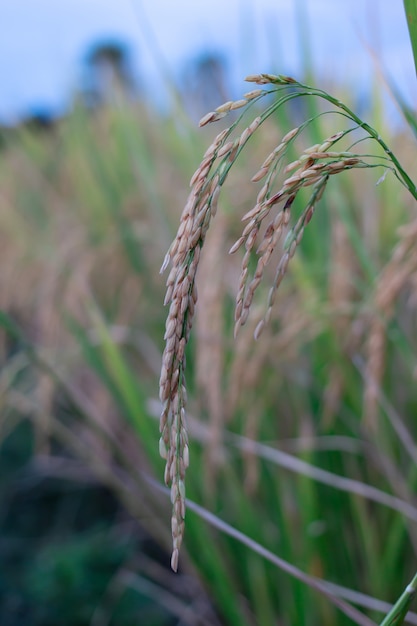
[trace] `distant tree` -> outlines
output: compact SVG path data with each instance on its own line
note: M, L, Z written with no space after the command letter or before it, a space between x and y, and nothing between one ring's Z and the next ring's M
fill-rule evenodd
M48 107L36 107L31 109L28 113L12 124L4 125L0 123L0 150L5 148L9 143L13 142L18 134L22 132L30 132L31 134L52 133L56 127L59 117L52 112Z
M56 118L48 108L39 107L31 110L22 120L19 124L19 127L24 127L30 130L35 131L43 131L50 130L54 125Z
M194 117L198 118L208 111L213 109L221 103L229 99L229 93L227 87L226 65L224 57L218 53L206 52L191 61L186 68L183 75L183 91L186 97L185 101L190 114Z
M83 100L90 106L97 106L110 101L121 95L126 98L132 98L137 94L138 88L135 78L130 58L130 54L127 46L121 42L109 41L95 43L86 56L85 61L85 71L81 89Z

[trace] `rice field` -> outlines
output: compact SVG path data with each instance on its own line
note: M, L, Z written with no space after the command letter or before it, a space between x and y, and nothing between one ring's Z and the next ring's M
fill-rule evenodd
M337 175L327 176L325 192L316 204L273 299L268 295L285 248L284 237L270 250L266 223L260 224L261 255L269 255L249 302L243 275L257 276L254 240L235 247L264 183L260 171L270 175L270 199L280 188L297 170L282 171L314 145L318 154L324 141L346 128L346 120L310 98L299 109L289 101L246 138L225 180L199 255L195 317L187 326L186 370L188 442L173 458L187 459L185 528L171 525L171 502L162 488L165 462L158 449L161 406L159 387L167 310L163 305L166 285L160 269L186 206L190 178L217 134L227 127L225 118L200 130L183 118L158 116L146 103L123 103L91 113L80 107L46 133L21 127L6 136L0 154L0 259L1 441L2 557L5 572L0 575L0 615L4 624L103 624L318 625L379 623L415 574L417 509L416 436L417 265L415 200L391 169L362 167L339 156ZM415 166L415 138L409 126L393 130L382 115L377 91L366 117L411 177ZM344 138L343 152L354 150L383 164L384 150L356 130ZM294 226L308 204L311 188L295 178L289 226ZM282 142L286 145L285 164L273 173L264 162ZM176 575L170 569L171 529L177 538L184 533ZM305 120L311 120L300 135L281 141ZM255 102L251 111L262 116L262 104ZM206 176L200 167L192 185ZM417 623L417 615L409 614L407 623ZM229 159L233 144L220 156ZM172 500L183 502L179 489ZM268 323L258 326L268 310Z

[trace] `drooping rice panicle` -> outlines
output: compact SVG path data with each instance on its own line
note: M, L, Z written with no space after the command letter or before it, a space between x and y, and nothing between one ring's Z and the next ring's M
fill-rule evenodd
M190 180L191 190L182 214L177 234L167 253L161 268L162 273L171 262L171 267L166 284L166 292L164 303L169 306L164 338L165 342L160 379L160 398L163 408L160 419L160 429L161 435L159 447L161 456L166 459L165 474L165 483L171 486L173 551L171 563L173 570L177 570L179 553L184 531L185 505L185 472L189 462L188 443L185 410L186 405L185 352L193 320L197 296L195 281L202 246L211 221L217 210L217 201L221 186L240 149L244 146L261 122L261 118L256 117L234 142L227 142L231 129L224 129L216 138L203 157L202 161ZM215 166L215 162L220 158L220 163Z
M231 168L253 134L280 107L297 97L305 95L319 97L332 105L354 125L300 151L298 158L284 167L283 162L291 145L297 142L310 120L289 131L266 157L252 178L252 182L262 184L252 208L241 218L244 223L242 233L230 249L231 255L244 248L235 304L235 333L247 321L254 297L275 252L279 251L275 274L268 296L266 310L254 333L257 339L269 320L278 289L329 180L333 176L354 168L381 167L390 169L417 200L416 187L391 151L374 129L360 119L345 105L325 92L302 84L288 76L267 74L247 76L247 81L261 85L270 85L270 90L255 89L246 93L242 99L225 102L200 120L200 127L218 121L233 111L240 111L238 119L219 133L206 151L200 164L190 181L191 190L182 214L177 234L164 260L161 271L172 265L166 284L165 304L169 305L160 383L160 397L163 408L160 421L160 454L166 459L165 480L171 487L173 548L171 566L176 571L184 530L185 506L185 473L189 463L189 455L185 408L186 404L185 355L197 301L196 276L201 250L211 221L216 213L219 194ZM367 138L377 142L384 152L384 156L354 154L350 149L337 151L334 146L353 130L361 130ZM238 134L237 129L243 117L266 96L271 93L276 95L275 100L261 113L257 108L255 118ZM291 227L292 215L298 210L295 202L305 188L310 190L310 197ZM282 172L283 178L278 189L276 182Z
M319 199L316 187L320 190L329 176L354 167L368 166L357 157L333 152L329 160L327 153L315 152L321 146L317 143L312 150L306 149L303 154L309 157L305 159L300 158L295 162L298 169L289 177L285 179L280 190L271 197L269 184L265 183L258 197L256 206L243 217L244 221L249 220L244 229L241 236L230 249L230 253L235 253L243 244L246 250L243 260L236 299L235 314L235 336L240 326L245 324L255 292L262 280L265 268L290 220L290 208L301 188L313 186L313 193L307 206L294 228L294 242L288 253L288 258L284 255L279 263L274 288L274 294L282 280L288 265L302 236L304 226L310 221L315 205ZM268 216L273 206L285 202L283 207L268 225L256 252L258 259L254 274L250 281L248 269L250 256L264 219ZM275 162L272 152L259 170L267 169L266 176ZM281 141L283 145L298 133L298 129L294 129ZM333 136L324 142L326 146L339 139L344 133ZM267 321L264 317L256 329L257 338ZM259 176L255 174L255 183L259 180ZM289 170L285 167L284 172Z

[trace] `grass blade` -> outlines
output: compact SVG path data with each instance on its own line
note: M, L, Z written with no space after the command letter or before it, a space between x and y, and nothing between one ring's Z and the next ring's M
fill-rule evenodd
M410 38L413 51L415 65L417 73L417 0L404 0L404 5Z
M346 615L350 617L354 622L360 626L376 626L375 622L367 617L355 608L331 593L327 588L325 582L318 579L303 572L298 568L277 556L246 535L242 533L230 525L223 521L218 517L192 501L187 500L187 508L203 519L214 527L245 545L255 552L275 565L280 569L306 584L313 589L325 596ZM168 489L162 486L151 478L147 479L155 488L168 494Z

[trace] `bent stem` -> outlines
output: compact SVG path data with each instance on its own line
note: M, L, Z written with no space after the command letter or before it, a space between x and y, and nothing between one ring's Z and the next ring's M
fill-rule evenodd
M417 200L417 186L401 165L395 154L391 150L375 129L361 119L343 102L324 91L304 84L297 81L292 80L294 87L302 90L302 95L312 95L323 99L327 101L344 112L347 116L366 132L377 142L394 165L396 169L399 178L409 191L413 197ZM275 84L282 85L282 77L270 75L261 74L260 77L266 77L271 84ZM409 0L414 6L416 10L416 16L415 29L417 32L417 0Z

